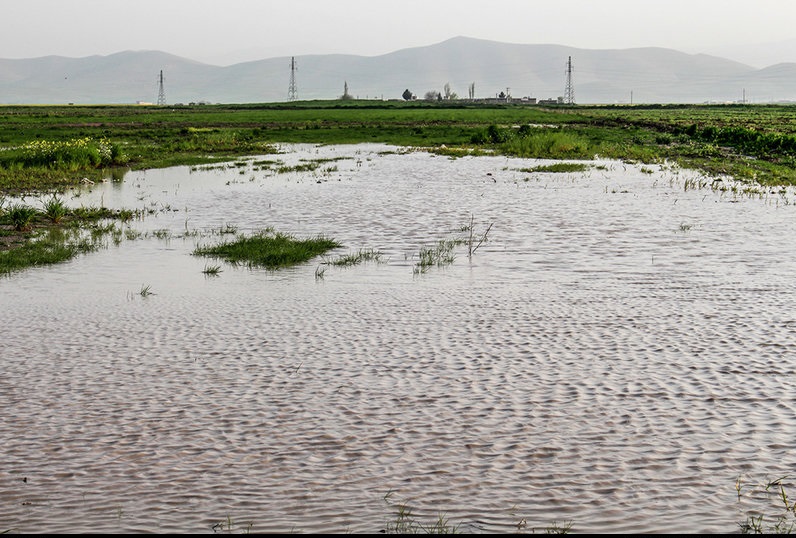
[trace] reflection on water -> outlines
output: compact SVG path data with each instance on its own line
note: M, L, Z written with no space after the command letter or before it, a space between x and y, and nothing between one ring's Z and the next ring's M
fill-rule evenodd
M441 513L462 532L528 532L571 521L573 532L734 532L745 517L734 486L737 477L785 476L796 463L792 440L795 419L796 285L792 193L745 193L721 182L698 189L699 175L675 169L598 161L586 172L558 174L521 171L540 163L497 157L455 159L376 146L323 147L295 146L278 155L214 169L179 168L138 172L73 195L70 204L150 209L151 215L129 224L140 236L55 267L29 270L0 280L2 340L0 479L0 529L27 532L211 532L220 521L234 532L376 532L394 523L396 507L405 502L419 522L435 522ZM347 267L324 265L328 258L276 272L223 265L217 277L202 272L213 261L191 255L195 246L266 228L302 236L324 234L346 245L329 257L370 249L381 251L381 259ZM452 263L416 271L419 251L442 240L467 236L471 218L475 236L489 228L488 239L470 258L460 243Z

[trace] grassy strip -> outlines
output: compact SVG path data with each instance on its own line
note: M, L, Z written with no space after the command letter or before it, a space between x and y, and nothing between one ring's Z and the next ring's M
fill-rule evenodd
M249 237L241 236L232 241L213 246L197 247L194 251L194 255L214 257L222 259L233 264L239 264L244 263L251 267L255 266L270 269L277 269L303 263L330 250L342 246L337 242L331 239L320 237L301 240L288 235L267 230Z
M40 191L62 188L84 178L95 179L114 167L125 166L135 169L229 161L239 156L275 153L281 143L341 144L371 142L429 148L454 156L496 153L533 158L590 159L596 156L644 162L674 161L713 174L730 174L742 180L773 185L796 184L796 107L773 105L570 106L546 107L535 105L478 105L465 101L441 103L349 100L290 103L180 107L92 106L0 106L0 192Z

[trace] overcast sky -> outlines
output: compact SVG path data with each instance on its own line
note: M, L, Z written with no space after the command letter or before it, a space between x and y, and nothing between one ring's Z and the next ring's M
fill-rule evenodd
M405 48L429 45L457 36L527 44L557 44L580 48L617 49L652 46L671 48L685 52L717 54L761 67L779 62L796 60L796 0L386 0L0 0L0 58L29 58L50 55L77 57L108 54L128 50L160 50L199 61L220 65L265 58L317 54L354 54L373 57Z

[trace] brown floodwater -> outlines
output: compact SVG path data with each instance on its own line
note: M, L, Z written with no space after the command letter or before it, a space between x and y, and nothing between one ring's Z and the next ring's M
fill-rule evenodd
M0 406L0 532L47 533L378 532L395 526L399 507L409 507L414 524L432 525L441 515L463 532L532 532L569 524L578 533L736 532L750 510L770 506L758 497L737 496L736 479L752 486L794 471L796 415L796 224L793 192L743 191L743 187L668 166L643 166L596 160L586 172L550 173L521 171L546 162L500 157L452 158L373 146L301 146L227 167L141 171L69 194L69 204L148 209L152 214L125 225L125 240L58 266L30 269L0 279ZM195 247L267 228L304 237L325 234L345 246L299 267L275 271L249 268L191 255ZM457 244L452 262L419 270L419 250L468 235L471 218L474 237L488 237L470 258L466 244ZM344 267L324 263L338 256L373 249L382 259ZM276 173L276 168L327 158L316 171ZM221 266L216 277L202 272L209 265Z

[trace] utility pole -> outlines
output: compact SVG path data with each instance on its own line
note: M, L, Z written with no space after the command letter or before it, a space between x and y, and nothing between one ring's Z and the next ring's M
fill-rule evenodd
M166 104L164 85L163 71L161 70L158 78L159 84L158 98L157 101L158 106L165 106Z
M295 57L291 57L291 72L289 88L288 93L288 101L293 101L297 100L297 86L295 74L297 68L295 60Z
M564 96L564 101L566 104L573 105L575 104L575 100L573 83L572 78L572 65L571 56L568 58L566 74L566 82Z

